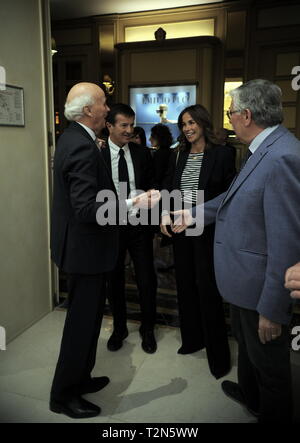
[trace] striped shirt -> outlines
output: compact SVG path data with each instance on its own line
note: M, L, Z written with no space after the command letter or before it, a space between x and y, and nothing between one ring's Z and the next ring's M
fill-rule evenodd
M199 179L204 153L190 153L187 160L184 170L181 177L180 189L183 194L183 200L186 205L194 206L197 202L197 195Z

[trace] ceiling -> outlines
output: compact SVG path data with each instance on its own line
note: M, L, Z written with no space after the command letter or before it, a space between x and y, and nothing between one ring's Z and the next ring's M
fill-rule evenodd
M145 11L170 8L180 7L205 4L218 3L223 0L138 0L59 0L50 0L51 16L53 20L69 19L73 18L86 17L95 15L114 14L119 14L131 12Z

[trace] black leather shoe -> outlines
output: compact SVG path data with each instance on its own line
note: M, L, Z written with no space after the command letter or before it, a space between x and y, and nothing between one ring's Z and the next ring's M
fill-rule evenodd
M123 343L123 341L128 335L128 330L126 329L123 334L116 333L115 330L112 334L107 343L107 349L113 352L118 350L122 347Z
M191 347L183 346L183 345L178 349L177 353L180 354L184 355L193 353L201 350L204 349L204 344L202 347L201 345L197 346L189 346Z
M243 394L239 385L236 383L226 380L224 381L223 381L221 385L222 389L226 396L227 396L241 405L245 407L248 411L250 413L257 418L259 417L259 412L254 410L253 410L246 405L246 402Z
M103 376L101 377L96 377L92 378L80 386L79 391L80 395L97 392L103 389L110 381L109 377Z
M78 419L94 417L100 414L101 408L85 400L80 397L74 397L70 399L63 401L54 400L54 399L50 400L50 411L57 413L62 413L72 418Z
M151 354L156 352L157 348L157 344L155 339L153 330L149 330L143 331L140 330L140 334L142 339L142 343L141 345L143 350L147 353Z
M227 368L222 371L213 372L211 371L212 374L217 380L224 377L229 374L229 373L231 370L231 366L230 364Z

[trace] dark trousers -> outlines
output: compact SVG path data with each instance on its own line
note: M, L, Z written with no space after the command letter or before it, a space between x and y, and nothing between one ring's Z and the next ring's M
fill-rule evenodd
M278 423L286 423L291 422L293 413L292 398L292 388L289 343L289 331L287 326L282 326L282 333L280 337L265 344L260 343L258 332L259 314L255 311L244 309L231 305L231 316L232 332L238 343L238 383L243 392L248 407L260 413L260 422L265 423L271 422Z
M124 265L127 249L134 265L136 283L138 288L141 313L141 326L143 330L148 330L153 329L156 321L156 298L157 280L153 260L153 234L147 227L126 225L120 227L119 244L119 253L116 267L112 272L107 275L108 281L107 286L109 302L113 313L114 329L117 333L123 333L126 329L126 322L127 318L126 309L125 282L125 265Z
M222 299L217 289L214 275L213 256L213 229L206 229L202 236L196 237L189 237L182 234L174 236L174 257L176 276L178 305L182 346L188 349L197 349L206 347L208 361L211 373L218 379L230 370L230 353Z
M51 396L58 400L62 400L74 395L78 395L78 387L84 382L90 379L92 371L94 367L96 358L97 346L102 320L105 302L105 297L104 278L103 274L95 275L80 275L74 274L68 276L69 302L69 307L66 316L61 345L60 352L52 385Z

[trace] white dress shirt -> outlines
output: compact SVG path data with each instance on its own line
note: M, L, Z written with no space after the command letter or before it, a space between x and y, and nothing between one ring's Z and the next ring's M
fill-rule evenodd
M96 142L96 135L92 129L82 123L78 122L75 123L77 123L83 127L85 129L95 142Z
M271 134L274 130L278 128L279 125L274 125L276 126L268 127L266 128L255 137L252 141L248 148L252 153L253 154L261 144L267 136Z
M135 177L134 168L128 143L121 148L112 142L110 136L108 140L108 145L110 150L111 162L112 178L119 198L120 198L119 181L118 169L119 157L120 159L119 153L120 149L124 149L124 157L126 161L128 171L130 187L130 196L131 198L126 200L128 211L132 208L132 200L130 199L137 195L136 190ZM133 211L137 212L137 209L132 209Z

